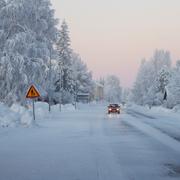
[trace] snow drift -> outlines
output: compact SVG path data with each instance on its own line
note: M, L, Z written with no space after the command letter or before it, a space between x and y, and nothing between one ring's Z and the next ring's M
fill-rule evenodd
M31 126L33 121L32 120L32 116L29 110L17 104L15 104L10 108L5 105L2 103L0 103L0 127L12 127L23 126L27 127Z
M26 108L17 104L13 104L10 108L2 103L0 103L0 127L20 127L18 126L25 127L31 127L35 125L32 114L32 107ZM36 103L35 104L35 109L36 117L37 121L43 120L50 116L51 115L48 110L48 104L46 103L38 102ZM76 110L72 104L68 104L66 105L62 105L62 112L71 112ZM51 107L51 112L54 113L58 113L60 112L59 107L59 105L55 105Z

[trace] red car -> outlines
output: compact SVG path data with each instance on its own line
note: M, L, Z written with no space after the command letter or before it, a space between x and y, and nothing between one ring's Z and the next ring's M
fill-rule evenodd
M110 104L108 107L108 114L112 113L116 113L120 114L120 106L117 104Z

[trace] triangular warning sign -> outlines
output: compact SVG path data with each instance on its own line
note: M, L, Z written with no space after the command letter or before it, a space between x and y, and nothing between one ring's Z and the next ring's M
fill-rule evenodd
M29 89L26 95L26 98L35 98L40 97L40 93L38 91L35 87L35 86L32 85Z

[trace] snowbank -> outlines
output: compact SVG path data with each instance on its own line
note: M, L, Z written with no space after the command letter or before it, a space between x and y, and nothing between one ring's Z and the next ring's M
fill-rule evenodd
M19 125L25 127L31 127L33 124L33 119L32 115L31 110L19 105L20 104L13 104L10 109L14 112L18 114L20 118L19 119Z
M36 117L39 119L44 119L49 113L49 107L48 103L38 102L36 102L35 105L35 109ZM32 108L31 106L31 110L32 112Z
M1 102L0 105L0 127L13 127L17 126L20 122L20 115L17 113L13 111L9 108L3 104Z
M48 103L40 102L36 102L35 105L36 112L37 116L37 118L42 119L48 116L49 114L49 107ZM67 104L65 105L61 105L61 108L62 112L70 112L75 111L75 107L71 104ZM51 111L52 113L56 113L60 112L60 108L58 103L57 105L52 105L51 107Z
M62 112L71 112L75 111L75 107L71 104L67 104L65 105L61 105ZM58 106L60 105L56 105L52 106L52 111L55 112L59 112L60 107Z
M16 127L20 126L25 127L30 127L35 125L34 122L32 114L32 107L26 108L17 104L13 104L10 108L5 105L2 103L0 103L0 127ZM37 121L46 119L52 114L49 114L49 108L47 103L41 102L36 102L35 105L35 109L36 117ZM68 104L66 105L62 105L62 112L72 112L76 110L72 104ZM59 105L53 105L55 106L51 106L51 112L54 113L59 113Z
M179 120L180 115L179 111L179 107L177 107L177 110L173 109L168 109L161 107L153 107L150 109L147 107L140 106L136 105L132 104L134 105L128 105L126 111L127 109L127 113L138 118L138 120L147 124L155 128L179 141L180 141L180 130L179 132L180 126L180 118Z
M167 116L174 117L179 117L180 113L180 106L177 106L172 109L168 109L161 106L153 106L151 109L147 106L141 106L134 104L129 104L128 106L127 104L127 109L133 109L135 111L146 114L147 115L151 115L157 117Z
M176 105L173 109L173 112L180 113L180 105Z
M0 104L0 127L19 127L17 126L29 127L33 125L33 121L32 114L29 109L28 109L17 104L12 105L10 108L5 105L1 103Z

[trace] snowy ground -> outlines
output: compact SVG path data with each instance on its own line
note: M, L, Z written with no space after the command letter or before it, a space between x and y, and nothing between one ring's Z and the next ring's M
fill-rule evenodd
M158 107L154 107L151 109L134 105L131 106L126 109L126 112L130 114L141 121L155 128L177 140L180 141L180 112L175 113L173 110L165 109L167 108Z
M119 115L106 115L106 106L102 105L90 105L80 105L76 111L71 107L64 108L62 113L58 112L58 107L54 107L50 115L44 108L37 107L37 122L38 126L27 128L18 127L14 128L0 128L0 180L153 180L176 180L180 179L180 143L174 135L179 136L180 132L175 132L179 127L178 115L167 112L163 114L154 110L150 111L136 107L128 107Z

